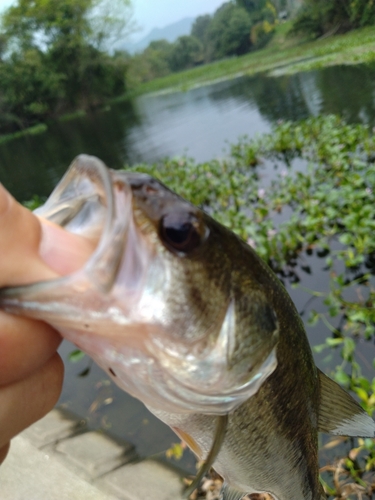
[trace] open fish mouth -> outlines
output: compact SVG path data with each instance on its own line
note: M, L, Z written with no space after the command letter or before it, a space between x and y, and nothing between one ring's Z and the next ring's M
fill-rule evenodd
M0 307L10 312L44 320L60 331L62 335L88 354L110 375L119 386L152 408L170 412L187 413L227 414L255 393L276 367L277 322L270 318L267 339L254 341L252 356L247 361L246 370L238 371L232 358L238 350L238 313L235 297L228 292L220 294L221 302L215 308L206 306L199 313L197 305L189 313L188 293L185 289L185 282L179 284L179 276L187 276L185 249L178 240L173 252L160 239L160 220L169 220L169 231L176 240L175 228L182 215L195 226L187 245L194 246L198 237L202 243L208 239L210 230L195 208L146 174L109 170L98 158L82 155L76 159L44 205L36 210L36 214L92 241L96 248L82 268L70 275L55 280L0 290ZM196 257L192 266L198 266Z

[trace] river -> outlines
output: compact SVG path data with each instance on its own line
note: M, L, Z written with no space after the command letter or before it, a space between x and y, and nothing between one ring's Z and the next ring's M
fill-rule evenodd
M141 162L155 162L167 156L187 155L200 162L224 155L229 143L234 143L242 134L252 137L271 130L273 125L280 120L295 120L326 113L340 114L350 123L361 122L375 127L375 66L340 66L288 76L272 77L261 75L228 80L182 92L143 96L131 102L122 102L95 113L73 119L49 124L47 133L24 137L0 145L0 181L20 200L28 200L35 194L45 196L49 194L76 155L83 152L96 155L114 169ZM60 350L66 364L65 384L59 404L88 419L90 428L103 428L114 435L132 442L141 456L160 454L174 442L178 441L174 434L147 411L143 405L115 387L102 371L85 358L76 363L68 361L68 355L74 347L65 342ZM311 262L314 271L313 282L324 280L321 263ZM299 293L294 298L300 310L304 304ZM188 457L183 466L192 469L192 463ZM78 375L89 368L88 376Z

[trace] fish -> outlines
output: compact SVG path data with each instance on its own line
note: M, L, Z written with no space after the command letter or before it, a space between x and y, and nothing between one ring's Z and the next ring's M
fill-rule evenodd
M326 496L319 480L318 453L318 432L350 436L375 437L375 422L348 393L316 367L301 318L283 284L256 252L233 232L147 174L108 169L98 158L81 154L73 162L44 205L35 211L37 215L90 242L94 250L82 267L69 275L46 281L0 290L0 308L11 313L44 320L95 360L119 387L140 400L184 441L204 464L197 479L211 466L224 478L221 500L239 500L251 493L268 493L278 500L324 500Z

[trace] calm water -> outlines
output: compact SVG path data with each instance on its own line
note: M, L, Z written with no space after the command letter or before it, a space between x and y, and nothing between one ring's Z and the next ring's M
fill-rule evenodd
M165 157L186 154L200 161L223 156L228 145L242 135L254 136L271 130L272 125L279 120L304 118L322 113L337 113L350 122L362 122L375 127L375 66L337 67L285 77L271 78L262 76L244 77L193 90L188 92L142 97L131 103L121 103L105 111L66 122L50 124L48 132L34 137L22 138L0 146L0 181L20 200L30 199L34 194L48 195L74 157L82 152L97 155L113 168L121 168L125 163L154 162ZM101 427L134 443L141 456L161 453L177 440L173 433L146 411L143 405L115 387L102 372L86 358L75 364L66 362L67 373L60 404L87 418L92 428ZM309 281L309 288L320 288L327 279L324 275L323 262L315 256L305 257L306 263L315 270ZM311 295L290 291L301 312ZM327 333L308 332L313 343L320 343ZM60 349L65 360L73 347L66 343ZM89 366L91 373L86 377L77 376ZM314 308L319 311L324 305L314 303ZM323 367L326 360L318 359L319 364ZM189 467L188 461L183 465Z

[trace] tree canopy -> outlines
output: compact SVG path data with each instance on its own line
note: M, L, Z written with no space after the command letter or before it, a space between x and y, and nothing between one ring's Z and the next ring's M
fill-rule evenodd
M219 59L227 56L244 54L250 49L251 45L250 34L252 23L249 13L242 7L237 7L233 2L227 2L222 5L215 13L209 26L207 35L208 39L209 52L209 57L213 59Z
M211 17L208 13L207 15L199 16L196 18L192 26L191 33L191 35L197 38L204 44L206 41L207 31L211 21Z
M176 42L173 46L170 54L169 59L170 66L172 71L177 71L193 66L202 60L203 46L199 39L193 36L180 36Z
M0 113L8 118L0 123L0 128L7 130L31 125L43 119L52 118L62 113L80 108L87 109L100 105L105 99L124 92L125 82L126 60L118 54L111 56L103 50L105 44L110 42L113 32L124 34L131 25L131 9L130 0L115 0L117 16L122 12L123 18L109 15L109 0L18 0L15 4L5 11L1 20L1 38L2 58L0 64Z
M375 0L304 0L302 8L298 14L294 23L293 31L299 33L309 33L316 37L331 33L340 33L368 25L373 25L375 22Z

